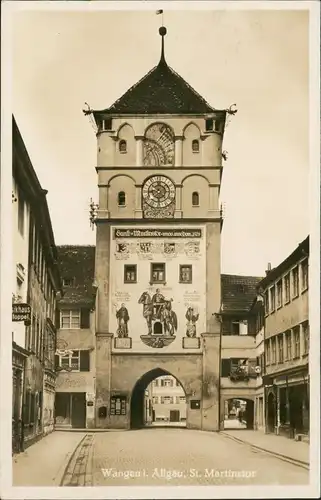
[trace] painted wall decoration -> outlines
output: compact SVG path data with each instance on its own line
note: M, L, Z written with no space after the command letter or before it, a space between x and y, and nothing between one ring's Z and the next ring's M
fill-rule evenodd
M109 289L110 302L109 331L114 334L114 349L129 349L139 352L166 350L166 352L178 352L184 349L200 349L200 334L206 330L206 249L205 226L172 228L161 224L157 227L141 226L136 225L128 228L113 226L111 233L111 255ZM121 318L119 312L123 306L127 309L129 319L125 325L126 314ZM127 279L127 270L131 274L131 279ZM121 329L120 321L124 322Z
M178 327L177 315L172 308L172 303L173 299L167 300L157 287L156 292L152 297L148 292L144 291L138 301L138 303L143 305L143 317L145 318L147 325L147 335L141 335L141 340L147 345L154 347L163 347L170 344L175 338L175 333Z
M121 338L125 338L128 337L128 322L130 318L129 317L128 309L126 307L124 303L122 303L120 308L116 312L116 316L118 324L118 327L116 332L117 336Z
M196 324L199 318L199 316L198 309L190 306L188 308L185 316L187 320L186 336L189 337L196 337Z
M148 167L167 166L174 166L174 152L175 148L174 141L174 134L172 130L168 125L161 123L155 123L146 130L144 142L144 151L143 164Z

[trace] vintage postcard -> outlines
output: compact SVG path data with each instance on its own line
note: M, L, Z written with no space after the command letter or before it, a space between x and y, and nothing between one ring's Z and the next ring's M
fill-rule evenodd
M108 2L94 1L8 1L2 3L1 287L1 471L1 495L2 499L97 498L261 498L319 498L320 308L320 172L319 3L314 1L262 2L130 1Z

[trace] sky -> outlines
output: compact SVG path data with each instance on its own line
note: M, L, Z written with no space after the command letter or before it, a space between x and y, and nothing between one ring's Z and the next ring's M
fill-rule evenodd
M254 10L242 11L215 10L199 11L173 11L164 9L164 23L167 28L165 51L168 64L214 107L224 109L236 103L238 111L226 128L223 149L228 150L228 159L224 164L220 201L225 205L221 257L223 273L264 276L269 261L275 267L309 234L309 72L308 44L309 20L307 11ZM89 119L82 114L86 102L94 109L105 109L158 63L160 52L160 38L158 32L162 20L153 11L43 12L18 12L14 14L12 30L12 74L13 112L35 170L43 188L48 189L48 201L56 244L95 244L95 232L89 226L89 200L98 200L96 165L96 136Z

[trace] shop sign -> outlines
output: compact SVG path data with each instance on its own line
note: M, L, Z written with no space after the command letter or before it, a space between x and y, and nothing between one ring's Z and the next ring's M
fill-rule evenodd
M31 307L29 304L23 303L18 303L16 304L12 304L12 320L13 322L22 321L31 321Z

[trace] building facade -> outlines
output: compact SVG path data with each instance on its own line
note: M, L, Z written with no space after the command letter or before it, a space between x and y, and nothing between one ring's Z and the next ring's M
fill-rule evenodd
M229 275L223 273L221 277L222 287L222 302L220 315L222 336L221 341L220 405L220 428L224 429L224 423L229 417L230 410L237 404L244 403L244 421L247 428L256 429L263 426L262 417L262 395L263 391L261 373L261 360L263 356L263 350L262 327L259 323L260 312L261 308L257 302L257 286L261 279L260 277Z
M265 299L265 372L264 376L266 411L266 428L267 432L298 438L309 433L309 297L309 236L276 268L269 271L264 279L260 282L260 287Z
M144 418L144 396L147 386L158 376L170 374L179 380L186 394L187 404L186 423L189 428L219 430L220 323L215 315L220 309L220 249L222 214L219 205L219 196L222 174L222 147L227 110L214 109L166 64L164 52L166 30L163 26L160 30L162 46L160 63L108 109L86 111L92 113L97 127L97 166L99 194L99 206L96 219L96 261L95 278L98 288L97 299L96 346L96 428L130 428L142 426ZM114 410L116 402L121 408L120 416Z
M42 188L32 165L26 148L14 117L12 124L13 152L13 189L12 193L13 211L13 242L14 246L13 293L13 410L13 450L18 451L53 430L54 416L54 400L55 382L54 353L56 337L55 320L56 297L60 290L60 278L57 262L56 249L46 197L47 191Z
M170 422L175 423L182 422L186 422L186 397L183 389L178 380L171 376L162 376L152 381L152 422Z
M96 290L94 284L95 246L58 246L58 256L63 288L63 296L58 303L57 326L57 348L55 354L55 362L57 375L55 405L55 429L82 428L93 428L95 424L95 301Z

